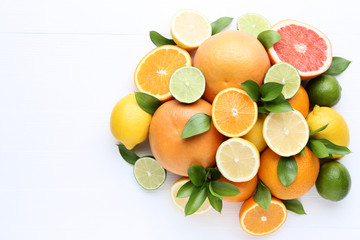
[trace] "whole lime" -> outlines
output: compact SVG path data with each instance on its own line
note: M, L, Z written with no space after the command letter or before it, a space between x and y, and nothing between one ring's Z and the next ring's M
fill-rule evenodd
M339 201L345 198L350 190L351 186L351 178L349 173L346 167L342 164L337 161L325 162L320 168L320 171L316 183L316 188L319 194L324 198L333 201Z
M336 78L330 75L323 74L309 81L306 87L306 90L309 96L309 99L312 104L318 104L316 105L331 107L338 103L341 97L341 91L342 89Z

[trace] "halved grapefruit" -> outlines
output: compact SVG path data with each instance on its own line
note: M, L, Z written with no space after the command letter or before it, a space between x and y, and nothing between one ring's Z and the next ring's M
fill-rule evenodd
M325 72L330 67L332 60L332 53L331 44L329 40L321 31L305 23L294 20L283 20L271 27L271 29L278 32L282 36L281 40L273 45L268 51L270 59L273 64L281 62L286 62L292 65L298 69L301 79L306 80L313 78Z

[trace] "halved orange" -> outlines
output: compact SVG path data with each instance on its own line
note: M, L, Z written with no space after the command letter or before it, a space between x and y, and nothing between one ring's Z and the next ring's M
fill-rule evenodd
M271 203L267 211L258 205L253 196L244 202L240 210L239 216L240 224L244 231L252 235L257 236L261 236L269 234L274 232L280 228L286 220L287 214L287 210L284 204L279 200L273 197L271 199Z
M134 77L135 85L138 91L147 93L156 97L161 101L165 101L171 99L172 97L169 90L169 83L171 75L178 69L184 66L191 66L191 57L189 53L185 50L176 46L172 45L164 45L154 49L144 56L138 65L135 71Z
M227 88L218 93L213 102L212 107L212 118L214 125L219 132L228 137L239 137L244 135L250 131L255 124L257 120L258 115L258 111L257 104L249 97L245 91L237 88Z

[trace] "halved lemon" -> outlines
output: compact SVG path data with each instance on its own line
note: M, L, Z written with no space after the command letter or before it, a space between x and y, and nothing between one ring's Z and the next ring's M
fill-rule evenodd
M263 135L266 142L269 148L279 155L287 157L298 154L306 145L308 141L309 135L309 129L306 121L302 114L299 111L295 110L293 111L277 113L270 113L266 118L264 122L263 129Z
M260 158L259 153L255 145L249 141L241 138L230 138L222 143L219 147L216 154L216 159L217 167L224 177L231 181L236 182L243 182L248 181L254 177L257 173L260 165Z
M170 29L173 39L177 45L185 49L189 50L197 48L201 43L211 36L212 32L211 24L205 15L195 10L189 9L184 9L177 12L173 17L171 21L171 25Z
M170 193L172 201L176 207L180 209L183 213L185 211L185 207L189 198L189 197L184 198L180 198L176 197L177 193L182 186L190 180L189 178L183 177L176 181L172 186L170 190ZM198 215L206 213L210 211L212 207L208 199L209 198L207 198L200 208L193 214Z

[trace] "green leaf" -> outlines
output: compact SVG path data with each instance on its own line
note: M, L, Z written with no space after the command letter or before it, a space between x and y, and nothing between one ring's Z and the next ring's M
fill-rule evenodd
M267 50L273 46L274 44L282 39L282 36L277 32L273 30L268 30L261 32L257 37L258 39L262 44L266 50Z
M233 18L229 17L222 17L218 19L212 23L211 22L212 31L212 35L213 35L220 32L221 31L232 22Z
M351 62L351 61L348 60L340 57L334 57L333 56L331 65L329 68L324 74L335 75L337 75L345 71Z
M264 102L264 105L265 109L271 112L285 112L292 111L293 109L291 105L288 101L286 101L283 95L284 94L280 94L280 96L273 100L268 102Z
M262 96L261 99L261 100L266 102L271 101L279 97L284 86L284 85L277 83L273 82L269 82L264 84L260 87L260 92Z
M305 146L299 153L299 155L303 156L305 153Z
M154 114L157 109L163 103L155 97L146 93L140 92L135 92L135 97L138 104L144 111L150 114Z
M277 167L277 174L278 178L282 184L286 187L290 186L295 180L297 175L298 168L297 163L294 157L292 156L288 157L280 157Z
M211 205L214 209L220 213L221 213L222 207L222 201L221 199L217 197L212 194L211 193L209 189L207 191L207 196Z
M262 182L259 178L258 180L257 189L255 195L254 194L254 199L259 206L266 210L268 210L269 207L271 203L271 193L267 186L264 184Z
M182 139L191 137L205 132L209 130L211 126L211 116L208 115L204 113L198 113L194 115L189 119L184 128L181 137Z
M329 153L327 148L326 147L320 140L314 139L309 139L308 145L312 152L319 158L324 158L329 157Z
M203 187L195 187L192 192L187 203L185 207L185 214L186 216L190 215L194 213L199 209L206 199L207 197L207 190L206 185L201 186Z
M189 197L191 194L191 193L195 186L191 181L189 181L185 183L178 191L176 197L181 198Z
M123 159L127 162L133 165L135 164L135 163L140 157L137 155L132 151L127 149L123 144L118 144L119 151Z
M233 185L233 184L221 181L212 181L210 184L212 188L213 192L214 192L219 195L222 196L228 197L235 196L240 193L239 189Z
M157 32L155 31L150 31L150 38L153 43L158 47L164 45L176 45L176 43L171 39L166 38Z
M212 185L214 182L217 182L215 181L210 181L208 187L211 194L216 197L222 200L224 198L222 196L218 194L213 190Z
M304 210L303 206L299 200L295 199L290 199L292 200L281 200L284 204L288 210L298 214L306 214L305 210Z
M262 107L258 107L258 113L263 113L267 114L270 112L266 110L264 106L260 106Z
M188 168L188 175L191 181L194 185L199 187L202 186L205 180L206 171L204 167L197 165L193 165Z
M240 84L251 98L253 101L257 102L259 100L260 88L258 84L255 81L249 80L246 81Z
M337 155L346 155L352 152L346 147L344 146L337 145L326 139L317 139L320 141L324 144L328 151L330 155L334 154Z
M209 179L214 180L218 180L221 176L222 174L221 173L218 169L214 168L208 168L210 175L211 178Z
M329 124L327 124L323 126L318 129L314 130L315 131L310 132L309 136L312 136L317 133L324 130L325 129L326 129Z

